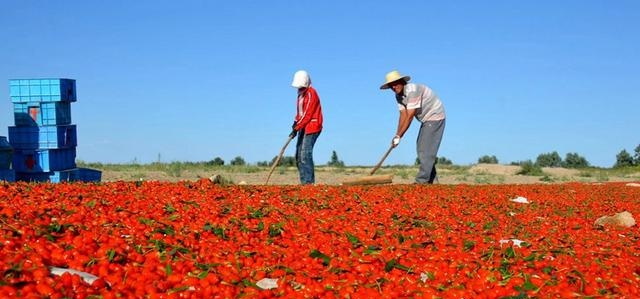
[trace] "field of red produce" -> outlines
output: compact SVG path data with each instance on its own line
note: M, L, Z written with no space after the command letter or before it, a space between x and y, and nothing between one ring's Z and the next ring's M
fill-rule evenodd
M640 296L640 235L638 227L595 226L594 221L600 217L624 211L640 216L640 188L618 183L596 184L504 185L472 185L304 186L221 186L203 180L195 182L164 183L158 182L119 182L100 184L54 184L0 183L0 297L65 298L118 298L137 297L160 298L314 298L396 298L400 297L427 298L534 298L601 297L636 298Z

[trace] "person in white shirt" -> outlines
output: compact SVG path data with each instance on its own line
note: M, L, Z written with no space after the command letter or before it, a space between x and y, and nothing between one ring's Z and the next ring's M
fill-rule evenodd
M408 129L414 117L421 123L419 134L417 140L417 152L420 165L419 171L415 181L418 183L423 183L432 184L436 179L436 170L435 166L437 159L437 153L442 139L445 126L445 112L443 104L433 90L426 85L414 83L409 83L411 76L404 76L395 70L386 74L385 78L385 82L379 89L390 89L394 92L400 114L396 133L392 140L392 146L395 147L399 144L402 137Z

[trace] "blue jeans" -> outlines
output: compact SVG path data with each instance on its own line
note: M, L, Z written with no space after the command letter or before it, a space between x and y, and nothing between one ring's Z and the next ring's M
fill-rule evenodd
M304 130L300 130L298 136L296 148L296 165L299 171L300 179L301 184L314 184L315 182L314 168L313 155L313 148L317 139L321 132L306 135Z

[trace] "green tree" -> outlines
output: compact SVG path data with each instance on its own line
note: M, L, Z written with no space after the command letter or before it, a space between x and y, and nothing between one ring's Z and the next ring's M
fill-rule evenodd
M205 164L210 165L217 166L221 166L225 164L225 162L222 158L218 157L217 157L212 160L209 161Z
M296 160L294 156L284 156L281 160L281 165L285 166L290 167L296 166Z
M295 157L291 156L283 156L280 161L279 164L280 166L289 167L296 166L296 162ZM269 163L270 166L273 166L277 158L275 155Z
M552 151L554 152L541 154L537 157L535 164L541 167L560 167L562 164L562 159L559 154L555 151Z
M562 166L566 168L582 168L587 167L589 166L589 162L583 157L576 153L567 153L563 162Z
M632 156L624 149L621 152L616 155L616 162L614 166L614 168L624 167L633 166L634 164L634 160Z
M231 160L230 165L237 166L242 166L246 165L246 163L244 159L240 156L238 156Z
M438 157L437 160L437 164L446 165L451 165L453 164L451 160L450 160L445 157Z
M640 166L640 143L635 149L634 161L634 165Z
M494 155L490 156L488 155L484 155L478 159L478 163L494 164L498 164L498 160L496 156Z
M330 160L327 164L328 166L337 167L343 167L345 166L343 161L339 160L338 156L335 150L331 152L333 153L332 154Z

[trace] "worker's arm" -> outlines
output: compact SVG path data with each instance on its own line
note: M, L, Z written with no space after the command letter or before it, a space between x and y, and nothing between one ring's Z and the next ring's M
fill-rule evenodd
M404 109L400 110L397 130L396 134L392 140L392 146L396 147L399 143L401 137L405 134L409 127L416 112L416 109Z

